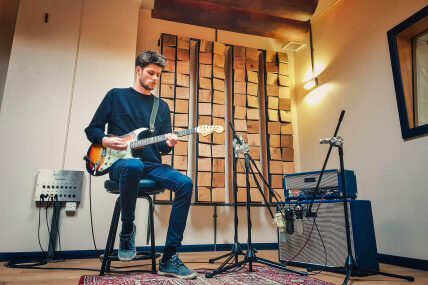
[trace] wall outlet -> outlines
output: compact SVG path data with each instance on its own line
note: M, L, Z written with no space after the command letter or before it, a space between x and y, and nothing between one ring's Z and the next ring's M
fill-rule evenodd
M68 213L75 213L77 208L77 203L75 202L66 202L65 208L65 212Z

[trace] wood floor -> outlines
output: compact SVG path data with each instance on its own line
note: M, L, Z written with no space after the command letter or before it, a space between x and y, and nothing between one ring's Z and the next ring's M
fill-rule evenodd
M0 266L0 285L30 284L34 285L43 284L77 284L81 275L96 275L101 265L98 259L75 259L41 266L44 268L50 268L50 270L30 269L16 269ZM357 285L375 284L380 285L419 284L417 285L428 284L428 271L423 271L383 264L381 264L381 271L402 275L410 275L415 277L415 282L409 282L405 280L391 278L377 275L365 277L352 277L348 284ZM208 264L208 259L217 257L228 252L200 252L196 253L181 253L180 257L190 269L205 268L215 269L220 265L222 260L213 264ZM122 271L131 270L150 270L149 261L134 261L136 262L123 263L117 262L111 264L115 266L112 270ZM342 284L345 275L324 272L313 277L336 284ZM278 252L275 250L259 250L258 256L274 261L278 261ZM65 268L80 268L83 270L65 270ZM295 268L301 271L302 268Z

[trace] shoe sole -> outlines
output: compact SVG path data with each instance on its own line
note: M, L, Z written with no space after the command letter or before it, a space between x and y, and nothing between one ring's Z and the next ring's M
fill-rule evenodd
M136 253L130 258L122 258L118 255L119 260L123 262L127 262L131 261L135 258L136 254Z
M158 275L165 276L170 276L180 279L193 279L197 277L198 273L196 272L192 274L186 276L178 275L173 273L167 272L158 271Z

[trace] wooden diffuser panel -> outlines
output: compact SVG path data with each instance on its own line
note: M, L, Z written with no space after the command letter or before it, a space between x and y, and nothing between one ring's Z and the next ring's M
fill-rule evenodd
M174 129L180 130L189 128L189 110L190 58L190 38L167 34L162 34L160 39L161 47L161 53L167 60L167 67L163 70L160 82L160 98L168 104L171 112L171 124ZM179 138L180 142L175 146L172 153L166 155L162 155L162 163L171 165L183 174L187 175L188 161L188 136ZM165 191L164 194L156 195L155 199L170 201L172 198L170 191Z
M226 110L225 103L225 45L217 42L200 40L198 53L199 63L197 105L197 125L220 125L225 127L225 114ZM197 146L197 174L196 181L197 189L196 202L225 202L225 133L215 133L207 136L198 135Z
M294 159L293 138L291 112L291 105L290 88L288 68L288 57L286 53L282 53L270 51L266 51L265 56L265 76L266 80L265 93L265 101L267 121L267 129L268 143L267 147L268 155L268 159L269 179L271 187L284 199L284 191L282 179L284 174L295 173L294 164Z

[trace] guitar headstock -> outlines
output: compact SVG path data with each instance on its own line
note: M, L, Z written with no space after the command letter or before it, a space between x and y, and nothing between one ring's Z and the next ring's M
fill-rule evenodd
M204 125L197 127L197 132L204 136L210 135L210 134L214 132L219 133L225 132L224 131L224 127L219 125Z

